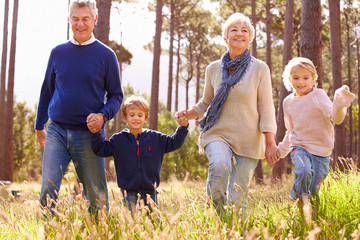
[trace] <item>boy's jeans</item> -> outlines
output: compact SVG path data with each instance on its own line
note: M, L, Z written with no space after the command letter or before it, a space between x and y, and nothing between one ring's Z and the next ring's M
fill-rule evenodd
M58 195L62 179L71 160L72 160L79 179L83 185L84 193L90 204L90 211L96 211L104 205L108 206L108 197L107 184L105 174L105 167L104 158L99 157L94 154L91 147L91 135L90 131L78 130L67 130L62 128L52 121L49 125L47 132L42 165L42 183L40 197L41 206L47 206L47 193L52 199L56 200ZM105 132L101 129L103 137ZM56 206L51 203L52 208Z
M290 192L291 196L294 200L303 196L310 196L317 197L320 187L320 185L325 178L329 172L330 157L321 157L313 155L303 148L298 146L294 146L291 151L291 158L293 163L295 167L294 172L295 175L293 187Z
M205 151L208 159L209 159L209 169L207 183L207 194L212 200L219 213L223 211L223 207L227 202L230 206L234 204L237 210L243 209L243 213L245 216L247 205L247 200L250 178L252 175L252 171L257 167L258 160L237 155L232 150L225 142L217 141L209 144L205 147Z
M154 201L157 206L158 204L158 195L157 191L154 191L154 193L148 193L140 194L140 199L139 198L138 193L132 191L128 191L124 190L121 189L122 193L124 197L124 202L128 208L131 212L136 209L137 204L139 203L138 201L143 199L145 207L147 204L150 210L152 210L150 202L148 202L148 197L147 195Z

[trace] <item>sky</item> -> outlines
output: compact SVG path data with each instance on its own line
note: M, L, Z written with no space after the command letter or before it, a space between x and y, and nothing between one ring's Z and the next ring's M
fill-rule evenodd
M52 48L61 43L66 42L67 30L67 0L19 0L19 10L17 30L17 39L15 71L15 85L14 89L17 102L26 102L28 107L33 108L38 101L48 59ZM141 0L136 3L121 3L120 15L117 9L112 9L110 21L110 40L115 40L120 42L121 36L123 45L133 54L132 64L125 68L122 75L122 85L130 84L137 92L150 94L151 89L152 67L153 57L152 53L144 50L144 46L152 41L155 31L155 12L149 12L147 6L147 0ZM168 68L168 59L166 55L161 55L159 99L166 104L167 94ZM180 91L179 108L185 108L185 90L181 86ZM8 41L10 44L12 13L12 3L10 3L9 16L9 26ZM3 24L3 15L4 1L0 1L0 25L2 30ZM195 105L193 92L190 97L190 106ZM0 30L0 46L2 47L3 36Z

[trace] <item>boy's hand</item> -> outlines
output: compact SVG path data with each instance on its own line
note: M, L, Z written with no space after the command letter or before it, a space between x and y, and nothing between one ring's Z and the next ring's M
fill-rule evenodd
M175 113L175 118L177 122L180 126L184 126L184 127L188 126L188 120L186 114L187 116L187 110L185 109L186 110L181 110Z

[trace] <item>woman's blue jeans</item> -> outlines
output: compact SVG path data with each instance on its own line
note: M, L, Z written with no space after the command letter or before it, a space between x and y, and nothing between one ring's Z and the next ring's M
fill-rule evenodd
M99 157L94 154L91 147L91 135L90 131L78 130L68 130L64 129L52 121L49 125L47 132L43 157L42 166L42 183L40 197L41 206L47 206L47 194L52 199L56 200L57 199L63 177L71 160L72 160L78 177L83 186L85 196L90 202L89 212L95 212L100 208L105 205L108 207L108 194L105 170L104 158ZM53 202L50 207L56 207ZM101 129L103 137L105 132Z
M205 151L208 159L209 159L209 169L207 183L207 193L208 195L219 212L223 211L224 205L229 204L230 206L235 205L237 210L243 209L243 214L246 214L248 193L250 178L254 169L257 167L258 160L237 155L231 149L228 144L220 141L216 141L209 144L205 147Z
M292 161L295 167L294 172L295 176L294 179L294 183L293 187L290 192L291 196L294 200L298 198L306 197L310 196L317 197L319 192L320 186L323 181L328 174L329 170L330 157L321 157L310 154L307 150L301 147L294 146L291 151L291 155Z

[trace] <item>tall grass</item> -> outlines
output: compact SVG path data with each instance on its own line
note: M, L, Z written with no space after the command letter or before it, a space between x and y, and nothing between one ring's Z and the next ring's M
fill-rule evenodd
M225 218L220 218L210 203L205 193L205 183L200 180L181 182L174 179L161 185L159 189L160 211L149 212L144 206L132 215L121 203L120 192L115 183L109 182L109 197L110 209L108 213L103 208L99 213L97 219L88 213L88 202L80 195L73 195L71 184L64 182L58 202L58 207L53 216L42 210L37 199L39 194L40 186L36 183L29 183L13 184L7 187L0 187L0 239L174 239L346 239L360 239L360 179L357 171L352 169L346 173L331 171L321 187L320 196L316 201L304 202L292 200L289 194L293 181L293 177L284 178L281 184L271 186L266 180L264 185L252 185L249 195L248 211L245 219L239 218L237 213L232 207L228 208ZM22 189L22 195L16 199L8 191L15 188Z

